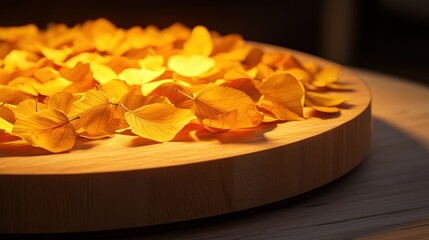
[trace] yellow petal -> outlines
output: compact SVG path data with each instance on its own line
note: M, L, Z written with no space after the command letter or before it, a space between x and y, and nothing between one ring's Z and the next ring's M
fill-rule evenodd
M263 121L264 123L268 123L278 121L278 119L268 112L269 113L264 114L264 118Z
M236 89L241 91L248 95L254 102L256 102L260 99L261 95L257 88L255 87L254 80L247 78L238 78L240 79L235 79L226 81L220 85Z
M188 82L192 84L200 84L213 82L219 79L223 78L224 74L225 74L225 70L221 68L215 67L213 67L208 71L202 74L197 77L189 78L185 77L183 80L183 77L179 75L174 77L177 80L182 80L186 82Z
M179 47L182 48L183 43L190 37L191 31L189 28L180 23L175 23L170 26L162 30L163 34L173 36L174 41L173 42L175 46L175 47Z
M27 94L34 96L40 95L37 89L39 88L41 84L35 79L31 77L18 77L9 82L8 86L12 86Z
M69 115L71 119L88 110L101 105L106 105L110 104L108 97L102 91L96 90L88 90L80 100L73 103L71 108L70 111Z
M125 117L131 128L132 132L144 138L145 138L160 142L164 142L172 140L180 130L192 120L196 118L195 117L190 110L182 109L177 108L170 104L155 103L155 104L146 105L133 111L125 113Z
M160 86L166 83L172 83L175 81L172 79L165 79L163 80L155 81L143 84L141 87L142 93L145 96L149 95L152 92Z
M187 88L182 85L175 82L166 81L161 84L156 86L156 88L153 89L148 96L162 96L168 98L171 103L173 103L176 107L180 108L184 108L188 109L192 107L192 101L188 96L191 96L192 94ZM145 84L144 86L143 84L142 89L144 89ZM185 93L187 96L184 95L181 93ZM151 88L155 87L155 86L151 87Z
M315 75L315 79L312 84L319 87L324 87L328 84L329 84L333 83L337 81L339 77L340 68L335 66L331 67L328 67L323 69Z
M348 91L353 90L353 87L351 86L339 84L333 83L330 83L326 84L326 87L333 90Z
M306 98L308 98L314 105L321 106L330 107L339 105L345 101L345 99L340 97L326 94L309 91L307 91L306 94Z
M55 62L59 62L60 63L64 61L68 56L70 53L71 52L66 50L60 49L56 49L45 47L43 47L40 49L42 53L46 58Z
M259 92L256 88L254 83L255 81L253 78L248 72L241 68L234 68L230 70L224 76L225 80L221 85L229 87L243 91L245 93L252 98L252 100L256 102L260 98L261 94Z
M157 78L162 75L165 71L165 69L163 68L156 70L145 69L141 69L129 68L130 69L126 69L119 74L119 79L124 80L127 84L132 85L141 85L145 83L149 82Z
M259 71L257 67L253 67L247 70L246 71L247 75L248 75L253 79L255 79Z
M48 107L49 108L57 109L65 113L66 114L68 114L72 105L74 101L78 100L78 98L77 97L70 93L64 92L60 92L53 95L49 98Z
M314 62L310 62L312 61L303 63L303 66L305 70L314 75L318 73L320 70L320 68L318 64Z
M59 70L60 75L64 78L73 82L73 84L68 87L65 91L76 93L77 92L84 92L92 88L96 83L93 78L93 75L91 71L90 66L88 63L82 63L78 62L76 66L72 67L73 68L64 67Z
M167 97L161 96L143 96L141 92L140 88L133 88L118 101L119 106L120 105L124 105L128 110L134 110L145 105L147 105L155 103L170 103L170 102Z
M58 77L45 83L41 84L36 87L37 91L42 95L47 96L51 96L58 92L60 92L67 88L68 87L74 83L61 77Z
M0 105L0 117L9 122L13 124L16 120L14 111L10 108L3 104L4 105Z
M145 105L145 103L146 97L142 95L140 88L134 88L130 90L118 101L118 104L124 105L128 110L134 110Z
M197 26L192 30L191 35L188 41L184 43L183 52L186 55L200 55L209 56L211 53L213 49L213 44L211 36L208 30L203 26Z
M245 44L244 41L240 35L236 34L230 34L228 35L216 38L213 41L213 49L212 54L214 55L223 52L229 52L233 50L241 47Z
M121 44L125 41L125 32L122 30L114 30L113 33L100 33L95 35L93 41L95 48L101 52L105 51L114 54L122 52L117 49L121 48Z
M277 66L280 70L284 70L294 68L303 68L301 64L292 54L288 53L289 54L284 54L282 59L276 64Z
M289 69L284 71L287 73L291 74L293 76L298 80L302 82L310 82L312 79L312 77L310 73L300 68L291 68Z
M43 83L47 82L56 78L59 77L59 72L54 69L50 67L46 67L38 69L34 72L34 77L39 81Z
M228 52L221 53L215 56L216 57L222 59L222 58L225 59L232 61L244 62L247 57L252 49L252 47L247 45L244 45L239 48L234 49Z
M274 70L266 65L262 64L258 64L257 67L258 72L257 73L255 77L255 79L260 80L265 79L272 75L274 72Z
M90 64L86 63L78 63L77 65L71 68L66 67L62 67L59 71L60 75L68 80L76 82L77 81L84 81L84 79L90 77L92 80L92 75L91 71Z
M121 56L117 57L113 57L110 61L106 63L106 67L107 66L113 70L114 72L118 74L124 70L128 68L139 68L139 64L136 60L130 59L126 57Z
M7 71L1 68L0 69L0 87L3 83L3 85L7 85L11 79L13 74L12 73L12 72ZM2 62L1 61L3 60L0 60L0 66L2 66Z
M194 107L195 115L197 116L201 123L208 127L220 129L233 129L253 127L260 124L263 118L263 116L257 109L255 104L251 98L242 91L227 87L211 84L194 98Z
M229 80L246 79L252 79L252 77L244 70L245 69L241 67L238 67L234 68L225 73L224 78L225 80Z
M14 49L4 58L4 62L3 62L5 70L12 71L16 69L28 69L36 65L36 60L37 62L38 58L36 54L28 51Z
M264 54L263 50L258 47L251 47L251 48L248 53L246 57L242 63L250 66L254 66L260 63Z
M0 36L0 40L3 40L7 42L15 42L21 39L25 39L25 37L29 37L31 39L39 33L39 31L36 25L32 24L28 24L28 25L12 27L1 27Z
M148 104L157 103L169 103L168 99L164 97L151 97L153 96L147 97L142 95L140 88L135 87L131 89L124 95L122 97L116 104L111 107L112 111L112 116L110 121L108 125L111 129L104 129L108 132L115 132L113 131L124 129L129 127L129 125L126 121L125 116L126 111L134 110Z
M82 31L86 32L87 34L94 35L105 33L112 33L116 30L116 26L111 22L108 20L104 18L99 18L95 20L90 20L84 23L82 27Z
M6 120L1 117L0 118L0 133L1 133L5 132L10 134L11 132L12 134L13 124Z
M15 105L24 100L27 99L33 98L32 96L22 91L15 87L8 86L2 85L0 83L0 102L5 102L11 104L15 104Z
M143 59L139 60L138 63L139 64L141 68L146 68L155 70L161 68L164 64L164 60L163 56L159 55L148 55Z
M8 133L11 133L14 122L15 124L16 119L13 110L8 107L4 105L0 105L0 130L2 130Z
M91 70L93 74L94 79L98 81L100 84L104 84L110 81L110 80L118 78L117 74L110 68L104 65L98 63L92 62L90 64Z
M307 98L305 100L305 105L312 108L317 111L327 113L335 113L340 112L340 109L336 107L319 106L314 104Z
M52 152L61 152L69 150L74 147L76 135L74 127L64 113L55 109L46 109L31 115L24 119L17 119L12 131L13 134L20 137L33 146L40 147Z
M197 77L209 71L215 65L215 61L211 58L201 55L192 55L188 56L182 55L174 55L169 58L168 63L168 67L173 71L183 76L188 77Z
M104 130L111 118L112 114L112 110L111 105L108 98L102 91L94 90L90 90L86 92L82 99L73 103L69 113L70 119L80 118L76 127L78 131L81 127L83 129L91 135L97 135Z
M303 116L304 92L304 88L301 82L288 73L282 72L276 72L267 79L256 85L257 88L263 96L264 104L259 106L269 111L274 109L276 111L272 113L280 120L297 120L295 119L290 119L289 111L294 113L301 117ZM275 109L279 107L285 108L285 110L281 110ZM269 104L269 103L265 101L270 101L273 103ZM281 113L286 113L284 115Z
M275 119L286 121L304 120L304 118L283 105L282 103L274 102L263 99L262 100L258 102L258 106L268 111L272 114ZM264 118L264 120L268 119L273 120L269 118Z
M113 99L111 98L118 100L128 92L130 88L129 87L125 82L118 79L114 79L100 86L99 89L105 93L108 97L109 99Z
M41 110L47 109L48 106L45 104L38 102L37 103L35 99L28 99L23 101L18 104L15 110L15 114L16 118L25 118Z
M335 113L340 112L340 109L336 107L328 107L320 106L312 105L311 107L316 110L320 112L331 113Z
M64 64L64 66L69 68L73 68L79 63L99 63L103 61L103 57L96 53L88 52L83 52L67 60Z

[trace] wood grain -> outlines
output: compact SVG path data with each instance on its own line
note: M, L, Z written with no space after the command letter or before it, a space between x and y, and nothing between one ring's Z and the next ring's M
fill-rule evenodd
M403 79L390 75L352 68L355 73L369 85L372 92L373 126L371 152L360 165L347 175L320 189L300 197L295 202L283 201L276 204L231 215L180 224L173 224L156 229L146 228L95 234L112 239L126 239L130 240L145 239L260 239L292 239L296 240L317 239L427 239L429 215L429 123L429 87L415 83L410 79ZM83 235L78 234L76 240Z
M424 220L426 221L421 221L405 226L403 226L397 229L387 232L374 234L374 235L361 238L361 240L368 240L387 239L391 240L412 239L423 239L428 238L429 234L429 220Z
M307 112L309 120L274 124L264 124L257 128L217 133L212 133L202 129L195 130L194 126L184 130L171 142L159 144L126 134L103 140L81 142L71 152L60 154L49 154L41 149L31 147L12 137L0 135L0 233L11 233L77 232L139 227L201 218L234 212L282 200L314 189L332 181L348 172L360 163L369 150L371 131L371 98L367 85L348 70L341 72L341 81L352 86L355 91L340 93L348 99L348 107L335 117L321 117ZM326 65L332 63L297 52L302 59L310 59Z

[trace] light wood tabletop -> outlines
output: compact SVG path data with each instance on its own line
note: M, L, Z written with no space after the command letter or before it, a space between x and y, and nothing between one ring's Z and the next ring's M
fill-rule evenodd
M373 127L372 148L370 153L360 166L345 176L327 186L300 197L292 201L282 202L237 214L182 224L175 224L153 229L136 229L127 231L107 232L102 236L120 239L254 239L352 239L356 238L371 239L429 239L429 87L404 79L360 69L352 69L360 78L367 82L373 93Z
M383 74L352 68L355 73L368 84L373 94L373 131L371 151L364 161L355 169L343 177L326 186L293 199L229 215L187 222L154 227L82 234L67 235L68 238L94 237L112 239L314 239L429 239L429 88L411 81Z

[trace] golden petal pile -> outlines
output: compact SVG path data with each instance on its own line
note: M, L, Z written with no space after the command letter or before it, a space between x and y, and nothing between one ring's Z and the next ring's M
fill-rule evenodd
M300 62L290 53L267 51L258 46L245 43L240 35L233 34L222 36L201 26L190 29L180 24L176 24L161 30L153 26L124 29L118 28L104 18L70 28L62 24L51 25L45 30L40 30L34 25L0 28L0 134L10 134L20 137L33 146L40 147L52 152L60 152L72 149L78 136L93 139L110 137L129 129L135 134L147 139L163 142L172 140L181 129L190 122L197 122L212 131L255 127L263 122L304 120L303 109L305 105L318 111L330 113L339 111L338 107L345 99L322 93L331 90L348 90L346 86L336 83L340 69L336 66L323 68L312 62Z

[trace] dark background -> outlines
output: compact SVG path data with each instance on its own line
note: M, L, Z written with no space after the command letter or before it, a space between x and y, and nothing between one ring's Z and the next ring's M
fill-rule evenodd
M408 78L429 85L429 3L424 0L319 0L293 1L289 0L237 1L226 0L208 1L183 0L179 1L152 0L132 1L127 0L117 1L85 1L79 0L35 1L1 0L0 5L0 26L13 26L34 23L42 28L51 22L64 23L71 26L89 19L104 17L120 27L127 28L136 25L146 26L152 24L161 28L166 27L175 22L181 22L190 27L201 24L222 34L239 33L247 40L262 42L283 46L317 55L344 64L366 68Z

